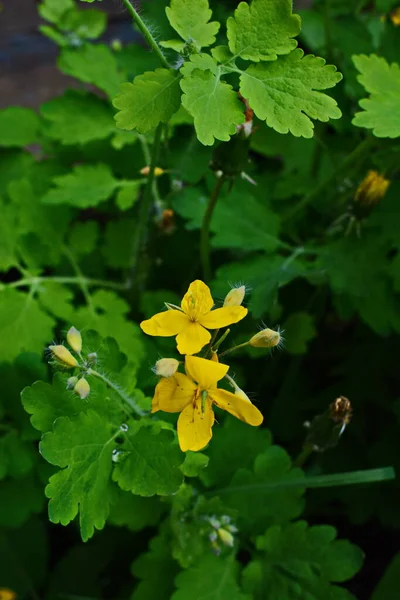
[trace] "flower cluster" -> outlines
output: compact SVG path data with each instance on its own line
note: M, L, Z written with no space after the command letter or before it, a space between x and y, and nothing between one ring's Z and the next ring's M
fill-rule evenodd
M167 310L157 314L141 323L142 330L150 336L176 336L178 353L186 355L183 362L173 358L160 359L155 366L155 373L161 377L156 387L152 405L152 413L160 410L171 413L180 412L177 425L179 442L182 451L197 451L203 449L212 438L212 429L215 419L213 405L225 410L241 420L253 426L262 424L263 416L259 410L228 374L229 366L219 362L217 350L229 331L225 331L217 340L220 329L242 320L247 314L247 309L242 306L245 293L245 286L236 287L227 294L222 308L214 308L214 301L207 285L197 279L190 286L182 301L180 307L166 303ZM269 329L264 329L240 346L269 347L276 346L280 340L280 334ZM223 378L227 378L235 392L219 388L218 384ZM185 374L178 371L180 364L184 364ZM202 351L207 346L202 357L194 355ZM214 336L210 335L209 329L214 330Z
M70 350L63 345L50 345L48 349L53 360L56 365L63 369L79 369L79 376L74 375L68 378L67 383L67 389L73 390L81 399L85 399L89 396L90 390L90 386L86 378L88 375L93 374L92 367L97 362L97 357L96 353L90 353L84 358L82 354L82 338L81 334L75 327L71 327L67 333L67 342L72 351L78 356L78 359L72 354Z

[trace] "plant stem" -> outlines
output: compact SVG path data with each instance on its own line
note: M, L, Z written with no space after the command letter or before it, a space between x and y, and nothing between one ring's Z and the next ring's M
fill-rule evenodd
M156 41L152 35L148 28L138 13L129 0L121 0L130 14L134 22L152 49L154 50L163 66L168 69L171 68L168 62Z
M219 197L220 193L225 182L225 177L222 175L217 181L209 200L203 219L200 237L200 252L203 272L204 280L208 282L211 278L211 262L210 255L209 234L211 219Z
M32 287L41 283L55 283L77 285L81 287L83 283L88 286L99 286L122 291L127 289L127 284L123 284L97 279L92 279L85 277L51 277L53 276L41 277L36 277L24 278L12 283L0 284L0 290L6 288Z
M102 381L111 389L139 416L145 416L147 413L138 407L132 398L130 398L127 394L111 381L106 377L94 369L90 368L87 372L89 376L90 375L94 376Z
M292 210L287 213L284 219L286 221L291 219L299 212L305 208L324 193L328 189L334 185L338 176L347 171L347 169L356 163L367 154L376 141L373 137L364 140L345 158L332 175L322 182L313 190L297 203Z
M228 354L241 348L243 348L249 345L249 341L243 343L233 347L227 350L220 354L219 353L219 358L220 358Z
M87 305L89 308L92 314L96 314L94 309L92 300L87 283L86 282L80 267L73 254L67 246L63 246L63 250L64 254L67 258L81 283L81 289Z
M307 460L313 452L313 449L311 445L307 444L303 447L303 449L302 450L293 462L293 466L298 467L302 467Z

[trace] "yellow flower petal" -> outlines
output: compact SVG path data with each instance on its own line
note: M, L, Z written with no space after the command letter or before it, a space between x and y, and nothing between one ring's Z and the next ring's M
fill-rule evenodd
M190 284L189 288L182 300L181 305L182 310L193 320L198 320L199 317L208 313L212 309L214 302L209 289L207 285L200 280L196 280Z
M177 348L180 353L190 355L198 353L211 339L211 334L199 324L195 322L187 322L187 324L183 330L178 334L176 339L177 343Z
M178 310L168 310L164 312L158 313L148 320L142 321L139 325L145 333L152 336L160 336L164 337L176 335L179 333L188 325L189 321L188 317L182 312Z
M182 411L187 405L193 401L197 387L186 375L177 372L174 376L160 380L156 387L155 394L153 399L152 412L156 412L158 410L173 413ZM155 404L156 410L153 410Z
M228 391L220 389L216 389L212 391L211 396L212 400L221 408L232 414L234 416L250 425L257 426L261 424L263 420L263 416L256 406L255 406L247 399L245 399Z
M227 306L212 311L202 316L198 319L199 323L208 329L216 329L225 327L241 320L247 315L248 309L242 306Z
M212 426L214 422L214 414L211 408L211 403L208 397L205 405L203 414L202 409L202 403L200 397L194 406L191 402L181 413L178 420L177 427L178 437L181 450L185 452L189 450L196 451L203 449L208 443L212 436Z
M208 390L217 387L217 382L225 376L229 369L229 366L227 365L202 358L190 356L186 356L185 363L185 368L187 373L190 378L197 382L202 390Z

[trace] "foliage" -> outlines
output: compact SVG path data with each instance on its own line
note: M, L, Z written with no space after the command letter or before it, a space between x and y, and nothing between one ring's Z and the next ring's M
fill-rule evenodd
M121 0L136 29L111 40L107 27L107 1L43 0L38 6L41 33L58 46L57 66L73 87L35 109L16 106L0 110L0 383L0 598L116 597L137 600L229 599L311 600L390 599L398 588L399 483L386 481L398 470L400 414L397 381L400 323L399 90L399 30L394 1L318 0L297 16L289 0L216 1L202 0L154 0L143 5L139 15L130 0ZM165 357L172 372L163 378L159 361ZM207 445L192 422L202 429L207 416ZM182 422L189 442L182 445Z

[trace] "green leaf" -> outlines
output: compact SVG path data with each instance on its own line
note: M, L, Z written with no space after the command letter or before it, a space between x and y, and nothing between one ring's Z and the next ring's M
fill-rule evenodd
M124 491L130 491L135 494L143 496L162 495L167 495L176 493L183 480L183 475L179 468L184 458L175 441L174 433L161 428L158 423L142 423L134 422L130 423L128 432L124 434L124 442L120 445L121 459L116 464L113 474L113 478Z
M235 561L233 556L226 558L220 558L216 556L209 555L200 560L195 566L180 573L175 580L177 591L172 595L171 600L203 600L207 597L207 600L250 600L250 596L241 592L237 581L238 577L238 565Z
M181 464L181 469L185 477L197 477L202 470L207 467L209 461L209 457L204 454L200 452L195 452L188 451L186 454L185 459L182 465Z
M145 181L143 180L135 180L133 181L120 182L120 184L123 184L119 190L116 196L116 203L120 210L123 211L127 210L133 206L136 202L138 198L139 192L141 187Z
M53 338L53 328L55 324L55 320L49 316L39 308L37 301L29 295L13 289L0 290L0 335L4 343L0 345L0 361L5 360L9 361L15 358L22 352L36 352L41 349L44 349Z
M81 165L75 166L71 173L53 179L56 187L49 190L42 199L43 204L66 204L79 207L81 209L97 205L107 200L111 197L119 183L114 177L108 165L100 163L96 165Z
M313 136L313 125L311 118L326 122L330 119L340 119L341 113L334 99L320 92L335 85L342 77L333 65L325 65L324 59L310 55L304 56L303 50L297 49L288 55L280 58L274 62L250 66L240 77L240 90L243 96L248 100L256 115L279 133L291 133L296 136L309 138Z
M74 254L80 256L92 253L96 248L99 236L99 225L96 221L90 220L92 221L79 222L75 223L70 229L68 240L70 246L73 250Z
M51 138L60 141L64 144L84 144L90 141L107 138L115 131L115 124L112 111L108 104L93 94L82 93L74 90L68 90L65 94L42 105L40 114L49 122L45 133Z
M54 523L69 524L79 514L82 541L87 541L93 534L95 529L102 529L108 516L111 497L111 487L110 480L112 468L112 454L115 447L114 437L110 432L109 427L96 412L90 410L71 419L62 416L54 424L54 431L44 434L39 449L46 460L62 469L51 477L45 491L49 500L49 518Z
M238 469L227 487L215 490L215 494L221 497L227 507L238 511L240 524L244 531L258 534L270 525L283 523L298 516L303 508L302 496L305 488L300 486L290 486L290 482L297 482L303 478L303 472L297 468L292 468L290 457L281 447L273 445L268 448L255 459L253 472L246 469ZM250 492L252 496L252 503L248 502Z
M195 128L199 141L205 145L212 145L216 139L227 142L236 131L236 126L244 122L245 118L243 110L243 105L230 85L220 80L220 68L217 73L207 70L202 70L198 68L192 70L190 76L186 76L182 79L180 84L183 92L182 103L188 112L193 116Z
M178 564L171 556L168 540L163 533L150 541L149 547L149 551L139 556L133 564L132 569L133 574L141 580L134 591L131 600L170 600L174 589L174 579L178 571ZM157 577L153 576L157 572Z
M296 523L270 527L264 535L257 538L257 548L260 553L259 557L249 563L244 569L243 578L244 589L250 593L255 600L264 599L266 588L271 598L295 598L301 600L350 599L354 597L343 590L344 595L336 594L336 586L332 589L331 582L343 582L353 577L361 567L363 562L363 554L360 549L346 540L335 540L336 534L335 528L323 525L309 527L304 520Z
M297 43L293 38L299 34L301 27L300 16L292 14L292 0L252 0L250 5L245 2L241 2L236 9L233 17L229 17L227 24L227 32L229 43L229 47L233 54L247 60L257 62L261 60L276 60L278 55L287 54L297 47Z
M400 552L398 552L391 561L384 574L376 587L371 597L371 600L392 600L398 592L400 584Z
M7 147L22 147L37 142L40 123L39 119L35 112L30 109L17 107L11 107L4 110L0 111L0 146Z
M209 4L208 0L171 0L170 7L166 7L166 14L171 25L180 36L187 42L194 42L198 48L210 46L215 42L215 35L219 32L220 25L217 21L209 22L213 12L209 8Z
M163 504L158 497L143 497L135 495L130 492L124 492L117 487L115 491L117 499L112 503L108 522L118 526L125 526L131 531L139 531L147 527L153 527L157 525L164 510Z
M154 128L161 122L167 123L174 113L179 109L181 96L179 85L179 78L174 70L159 68L152 72L147 72L136 77L132 83L122 83L120 93L113 99L113 104L119 111L115 117L117 126L122 129L130 130L135 129L142 133L149 131Z
M95 39L101 36L105 31L107 24L107 16L103 11L91 9L83 11L76 9L67 12L63 17L59 27L64 31L68 31L72 32L81 39Z
M76 78L86 83L92 84L105 92L110 97L114 97L117 93L119 89L121 81L121 75L118 70L115 56L107 46L100 44L95 45L91 44L87 44L77 49L65 48L62 51L58 61L59 68L66 74Z
M292 354L304 354L307 352L308 342L315 338L317 334L313 316L304 312L292 313L284 324L283 329L285 332L284 341L285 339L285 349Z
M358 103L365 111L356 113L352 123L357 126L372 129L375 136L393 138L400 136L400 66L396 63L388 64L385 59L373 54L369 56L363 55L353 56L353 61L360 74L357 79L371 95L368 99L363 99Z
M45 0L38 6L38 11L41 17L46 20L53 23L58 24L65 13L70 10L75 8L75 4L73 0Z

